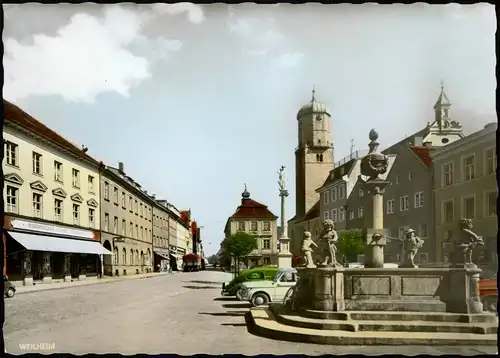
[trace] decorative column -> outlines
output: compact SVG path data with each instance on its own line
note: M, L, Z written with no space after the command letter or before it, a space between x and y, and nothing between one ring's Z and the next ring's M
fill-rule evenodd
M287 234L287 225L285 213L285 198L289 195L285 185L284 171L285 167L281 166L279 173L279 180L278 182L280 190L279 195L281 199L281 218L280 216L282 232L281 236L278 240L279 242L278 265L281 268L292 268L292 255L289 250L290 239Z
M383 220L384 207L383 202L383 196L385 188L390 182L383 180L378 176L386 173L388 169L388 157L382 154L377 152L379 145L377 141L378 137L378 133L373 128L369 134L370 143L369 144L369 153L361 160L361 174L370 178L364 183L371 200L371 210L365 217L364 222L367 251L365 257L365 268L383 268L384 264L384 247L386 244L385 232Z
M71 282L71 271L70 273L71 265L71 254L65 254L64 257L64 263L63 267L64 273L64 282Z
M43 283L52 283L52 277L51 256L51 252L43 252L43 257L42 276L43 274L42 279Z
M24 286L32 286L33 284L32 262L33 255L33 251L26 250L23 255L22 268L24 279Z

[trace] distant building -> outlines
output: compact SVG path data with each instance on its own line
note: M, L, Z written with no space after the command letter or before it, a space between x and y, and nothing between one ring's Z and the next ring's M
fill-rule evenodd
M278 265L277 255L278 251L277 240L277 217L269 210L267 206L251 199L250 194L246 188L242 194L241 204L232 215L228 218L224 229L225 237L229 237L238 232L245 232L257 237L258 248L243 259L243 263L248 267L263 265Z
M498 191L496 174L497 170L497 123L490 123L481 130L431 153L433 164L434 178L435 232L436 242L435 249L437 258L443 261L448 261L452 242L459 234L459 221L462 217L471 219L474 226L473 231L485 239L485 246L476 248L474 261L481 265L497 264L497 235L498 231L497 210Z
M114 253L113 257L106 257L104 261L104 275L130 275L151 272L153 268L152 248L153 228L152 224L154 199L135 181L125 171L123 162L118 162L118 168L105 166L101 172L101 241L103 246Z
M155 200L153 207L153 262L155 270L159 267L160 271L164 271L168 269L170 265L169 240L169 212L165 200Z

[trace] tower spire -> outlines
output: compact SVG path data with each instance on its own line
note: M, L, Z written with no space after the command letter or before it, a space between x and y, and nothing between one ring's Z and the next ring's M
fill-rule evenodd
M313 85L312 94L312 98L311 102L315 101L315 91L316 93L315 89L315 85Z

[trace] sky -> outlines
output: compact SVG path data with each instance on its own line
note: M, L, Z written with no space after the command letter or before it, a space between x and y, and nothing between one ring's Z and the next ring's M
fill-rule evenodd
M206 255L217 253L227 218L237 210L245 182L253 199L266 204L275 215L281 215L277 179L279 166L285 165L289 195L285 215L288 220L294 215L294 149L297 145L297 111L310 100L313 86L318 100L326 104L331 110L336 162L350 153L351 139L356 149L366 149L370 128L379 130L381 147L388 146L424 127L433 117L433 106L439 94L441 80L452 105L452 117L462 123L466 134L480 129L487 123L496 121L495 37L496 21L494 6L486 3L471 5L446 5L310 4L296 5L216 4L200 6L189 3L136 5L58 4L4 5L4 58L5 80L3 96L80 147L86 145L91 156L115 167L124 161L125 171L158 199L165 199L180 209L189 209L200 226Z

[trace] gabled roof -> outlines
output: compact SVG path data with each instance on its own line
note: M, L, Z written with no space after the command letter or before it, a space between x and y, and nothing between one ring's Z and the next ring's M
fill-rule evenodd
M358 159L354 158L330 171L328 177L320 188L316 189L318 190L325 187L337 181L343 177L341 176L347 175L350 173L355 164Z
M4 119L6 123L10 122L42 137L56 144L81 158L91 162L95 165L99 165L98 161L86 154L82 149L78 148L60 135L37 120L25 112L17 106L3 99L4 111Z
M416 146L410 146L410 148L425 165L430 168L432 164L432 160L430 154L430 148L426 147Z
M249 198L247 199L243 199L241 204L230 218L264 218L277 219L277 217L269 210L267 206Z
M309 210L299 221L299 222L306 221L318 218L320 215L320 200L318 200Z

